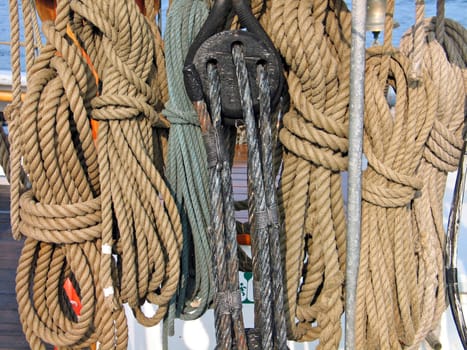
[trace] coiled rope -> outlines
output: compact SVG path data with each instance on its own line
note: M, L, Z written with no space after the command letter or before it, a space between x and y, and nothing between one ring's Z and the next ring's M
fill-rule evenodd
M433 298L433 274L426 270L432 268L432 255L423 255L420 245L430 245L427 254L432 254L431 241L416 231L411 222L411 203L424 184L417 172L425 143L434 121L436 105L434 88L428 76L423 76L423 85L417 87L409 86L411 82L409 75L411 67L410 62L405 56L395 53L390 55L388 74L389 83L396 91L396 104L394 117L389 110L379 74L387 50L380 48L379 52L373 48L367 61L365 92L367 99L365 103L365 119L364 151L368 161L368 166L363 175L362 233L361 254L358 280L357 299L357 346L364 348L398 348L403 345L412 346L416 340L416 335L422 322L421 317L425 311L423 303L425 298Z
M211 243L207 234L207 228L210 222L209 211L209 196L207 164L207 158L201 133L198 117L185 91L182 71L184 60L190 45L207 17L208 10L204 1L192 1L178 0L173 2L168 13L165 42L167 73L170 98L164 111L171 124L168 146L167 178L174 193L183 219L184 244L182 259L182 278L177 296L177 305L176 316L187 320L199 318L212 303L214 292L214 285L212 268Z
M284 117L280 137L284 149L279 202L285 226L282 244L285 268L286 312L289 339L304 341L319 340L319 348L334 349L338 347L341 334L340 320L343 309L343 278L345 266L345 221L340 172L346 169L348 106L349 94L350 34L350 13L342 1L275 1L270 3L270 17L268 30L275 45L280 51L288 67L288 79L291 107Z
M123 310L111 314L104 306L104 295L99 287L100 237L100 206L97 158L89 124L90 99L96 95L96 85L93 77L77 46L72 43L67 31L69 8L67 2L60 2L55 23L43 22L43 29L47 42L29 72L28 90L20 116L18 129L9 130L21 145L21 153L32 189L21 195L19 231L26 238L18 266L16 288L20 317L27 340L33 349L45 349L44 342L63 347L84 347L99 340L107 349L113 347L116 333L122 348L126 346L126 331ZM71 279L80 296L82 307L79 319L71 311L69 302L62 292L65 278ZM115 330L114 320L118 326Z
M431 167L426 165L426 177L430 180L428 190L433 219L440 243L435 246L442 249L437 256L440 290L444 292L446 287L454 319L463 347L467 346L467 332L465 326L465 321L460 301L457 279L457 241L459 213L459 207L464 189L463 180L465 170L465 131L462 130L466 116L465 101L467 94L467 30L458 23L445 18L444 1L440 0L437 3L437 17L418 20L425 30L425 47L426 52L424 63L435 83L439 88L437 118L427 144L426 153L424 157ZM457 167L458 172L452 206L447 228L447 244L445 244L446 237L442 223L442 199L444 192L447 171L455 171ZM401 43L401 48L406 52L411 52L410 39L412 31L409 31ZM439 322L440 314L445 309L445 301L440 299L438 311L434 318L434 322ZM446 282L442 277L445 269ZM444 262L442 258L444 251L446 255ZM444 297L444 293L440 293L440 298ZM462 143L462 134L464 134L464 140Z
M364 151L369 164L363 175L362 239L357 296L357 348L401 348L417 346L436 326L444 306L444 290L442 266L442 244L432 222L440 215L427 199L431 195L427 186L439 185L427 182L423 157L431 151L429 136L433 134L438 104L436 97L438 91L430 75L414 53L411 60L391 47L394 2L390 1L387 6L384 43L382 47L371 48L366 62L365 89L366 99L365 104ZM416 49L423 53L423 28L419 27L412 38ZM394 109L390 108L386 99L389 86L395 91L396 97ZM458 115L453 128L458 131ZM417 18L424 13L417 7ZM435 192L438 196L440 188L436 186ZM430 220L432 213L436 218Z
M102 243L104 255L101 260L100 276L109 301L119 296L113 293L111 248L115 247L121 258L122 268L120 286L121 300L128 302L139 322L145 325L154 325L164 317L170 300L177 289L179 274L179 262L182 240L180 219L175 203L162 177L153 163L152 125L166 127L167 123L159 117L155 108L158 102L152 86L156 71L155 47L148 19L142 16L133 2L117 1L106 4L84 1L71 3L72 9L77 12L96 33L83 42L85 49L90 48L89 55L99 74L102 84L102 93L92 101L92 117L100 122L97 141L102 209ZM148 317L140 310L143 299L158 306L154 315ZM114 246L117 239L120 246Z
M462 136L465 114L464 106L465 94L464 80L462 71L456 63L450 63L446 52L441 45L444 41L453 50L452 39L436 39L436 35L446 35L435 31L434 21L449 24L439 15L436 19L424 19L424 9L417 11L416 25L404 35L400 43L401 51L413 59L419 60L419 69L425 68L437 92L437 103L436 118L425 148L418 173L424 180L424 188L420 196L413 200L413 223L422 236L420 249L422 253L424 264L423 270L427 283L425 290L423 305L423 317L415 343L424 338L429 331L435 330L446 307L445 293L446 287L444 275L445 266L444 258L446 235L443 223L443 200L448 172L456 170L463 146ZM421 37L417 41L413 31L421 33ZM416 52L425 54L421 57L415 57Z
M182 240L179 216L173 199L154 163L152 126L167 128L168 123L156 113L162 108L155 77L165 67L156 67L158 49L154 42L154 29L132 1L112 1L108 3L85 1L59 1L55 22L43 22L43 29L47 42L29 72L28 91L21 111L18 128L10 128L11 137L22 147L16 150L22 158L32 189L21 195L18 230L26 239L17 272L17 293L20 316L27 339L32 349L45 349L44 343L71 348L82 348L99 341L103 349L127 349L126 319L121 304L128 301L139 321L145 325L154 325L164 317L179 280L179 263ZM63 284L69 278L80 298L82 309L79 317L72 311L69 300L64 294ZM139 309L145 301L156 305L156 314L148 316ZM97 140L93 140L93 131L89 119L91 115L99 124ZM99 97L98 91L91 67L95 67L100 80ZM92 63L88 63L81 53L84 49Z

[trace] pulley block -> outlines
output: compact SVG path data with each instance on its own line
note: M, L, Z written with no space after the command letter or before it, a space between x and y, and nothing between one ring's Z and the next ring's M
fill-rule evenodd
M248 79L252 82L257 81L257 69L260 64L264 66L267 73L271 91L271 97L281 93L282 66L278 56L273 47L267 44L256 35L250 32L241 30L234 31L223 31L215 34L202 43L195 54L193 62L196 69L199 75L204 95L209 96L209 80L207 67L210 63L216 65L220 80L220 91L222 110L224 122L234 122L239 119L243 119L242 110L241 97L239 93L238 82L235 67L232 56L232 49L234 45L240 45L242 46L248 72ZM255 111L259 111L259 90L257 84L251 84L251 97Z

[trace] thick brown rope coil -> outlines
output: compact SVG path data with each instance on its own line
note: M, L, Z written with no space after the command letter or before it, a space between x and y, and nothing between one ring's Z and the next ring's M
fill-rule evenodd
M288 67L288 79L291 107L283 119L284 128L280 132L280 139L284 147L283 170L281 181L281 208L285 226L285 234L282 242L285 267L286 299L286 309L289 338L302 341L319 340L319 348L334 349L338 347L341 335L340 319L343 311L343 283L345 264L345 221L340 172L346 169L348 104L349 98L350 30L350 13L342 1L311 1L275 1L270 4L269 32L274 43L284 57Z
M55 24L48 22L43 23L43 30L48 42L29 71L28 90L18 123L18 129L13 128L13 137L20 142L23 161L32 189L21 195L19 231L26 239L18 267L16 288L20 317L25 335L32 349L45 349L44 342L62 347L85 347L99 340L107 349L114 346L116 333L123 348L126 344L126 330L123 309L111 314L104 306L104 296L99 286L100 236L100 206L97 155L89 126L90 99L96 95L96 86L92 75L78 47L74 45L66 32L68 10L62 1ZM71 310L70 303L64 295L63 283L67 278L71 280L80 296L82 308L79 318ZM105 334L105 329L116 330Z
M146 325L153 325L163 317L178 283L181 236L180 220L172 198L154 163L153 144L153 125L167 128L168 123L158 117L163 105L156 78L162 67L155 66L158 61L153 28L134 3L121 0L106 4L87 1L58 1L56 21L43 23L43 31L47 41L29 72L28 90L17 127L10 128L14 140L18 140L25 169L32 187L21 195L18 228L26 238L17 273L17 293L20 316L26 337L32 349L45 349L44 342L64 348L82 348L98 341L102 349L127 349L126 319L121 304L128 301L138 320ZM71 281L83 305L79 316L74 313L62 285L67 279ZM144 301L157 305L155 314L148 317L139 309ZM98 139L94 141L90 120L90 115L99 120ZM96 67L101 87L99 92L91 68ZM81 50L87 50L92 66L88 64Z
M84 45L98 71L102 84L101 94L92 101L94 119L99 120L99 127L97 143L101 186L102 218L102 245L104 256L101 261L100 275L108 301L118 302L117 286L121 301L128 302L139 321L145 325L153 325L159 322L165 314L169 302L176 290L179 276L179 263L182 237L179 215L173 199L162 177L154 165L152 151L152 125L167 127L168 123L162 119L155 108L161 107L152 87L157 72L165 67L156 67L157 62L153 34L147 18L141 15L133 2L115 1L105 4L89 1L71 2L71 6L84 20L84 25L92 28L82 30L95 34L85 38ZM118 284L112 281L112 250L120 255L121 273ZM158 306L154 315L148 317L139 309L144 300Z

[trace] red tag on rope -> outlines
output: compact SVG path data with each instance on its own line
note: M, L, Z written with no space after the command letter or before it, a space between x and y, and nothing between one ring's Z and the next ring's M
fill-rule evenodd
M73 309L73 310L77 316L79 316L82 308L82 306L79 295L78 295L69 278L66 278L65 282L63 287Z
M80 298L69 278L66 278L66 279L63 286L66 294L68 298L74 312L77 316L79 316L82 308L82 306ZM54 347L54 350L55 350L59 349L56 347Z

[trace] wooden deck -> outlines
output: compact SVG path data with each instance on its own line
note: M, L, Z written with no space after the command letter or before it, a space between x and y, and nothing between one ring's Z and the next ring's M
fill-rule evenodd
M0 185L0 350L21 350L30 349L23 334L17 311L17 305L15 291L15 278L17 262L21 251L22 242L14 240L11 235L9 215L9 185Z
M11 233L9 215L9 185L0 185L0 350L24 350L29 349L28 344L24 337L18 315L15 288L15 278L17 262L21 252L22 242L13 240ZM237 147L235 158L236 160L232 174L234 186L234 195L235 199L245 199L247 194L246 175L246 146ZM241 212L238 217L242 220L247 218L246 212Z

